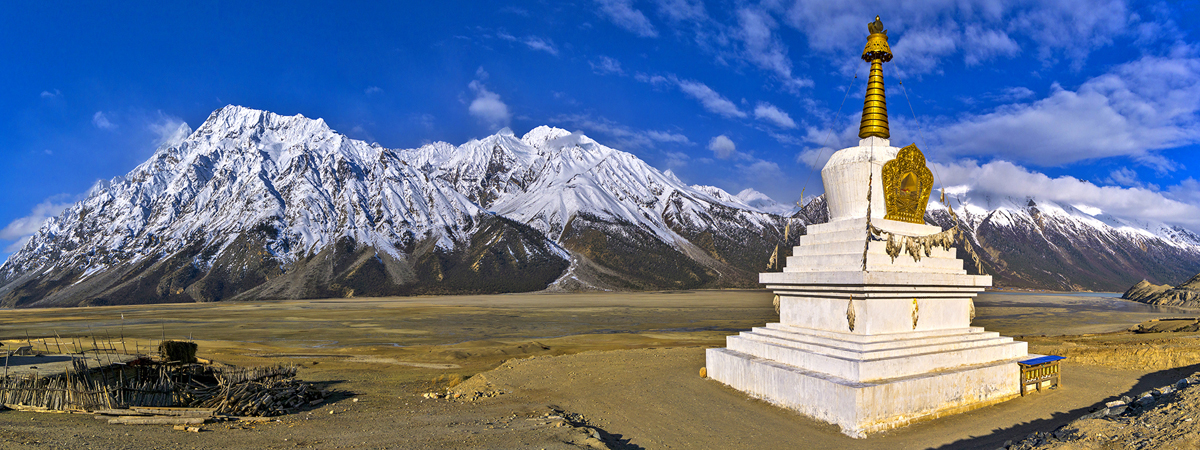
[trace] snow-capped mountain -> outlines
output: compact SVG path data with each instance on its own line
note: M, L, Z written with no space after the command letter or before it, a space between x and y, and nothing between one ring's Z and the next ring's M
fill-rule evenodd
M0 305L33 306L427 293L528 291L541 289L678 288L752 285L787 219L761 211L720 190L687 186L670 174L657 171L634 156L561 129L540 126L519 139L508 131L457 146L441 142L410 150L393 150L347 138L321 121L230 106L217 111L182 141L167 144L127 175L97 184L85 199L49 221L0 267Z
M1143 279L1158 283L1179 284L1200 270L1200 236L1180 227L1150 221L1122 219L1096 210L1092 215L1079 207L1031 198L995 197L971 193L947 197L946 201L956 213L989 274L993 275L997 286L1062 290L1085 290L1118 292ZM953 225L953 220L939 199L932 198L926 216L927 221L947 228ZM966 254L960 251L960 256L967 260Z
M518 140L510 131L467 143L450 153L442 143L400 153L435 179L445 181L493 213L530 226L572 253L572 269L553 287L563 289L681 287L691 285L754 285L757 269L780 238L779 234L784 218L761 211L716 188L686 185L669 172L660 172L629 153L606 147L583 135L541 125Z

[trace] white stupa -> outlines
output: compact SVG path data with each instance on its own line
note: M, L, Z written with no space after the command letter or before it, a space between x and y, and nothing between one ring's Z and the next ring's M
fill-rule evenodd
M727 338L727 347L706 350L706 371L711 378L766 401L839 426L844 433L854 437L998 403L1020 395L1018 360L1027 356L1027 344L970 325L974 315L972 298L992 284L991 276L968 275L956 250L913 245L946 236L939 227L924 224L923 218L932 182L923 157L914 145L902 150L890 145L882 78L882 63L891 59L886 33L877 17L862 58L872 63L858 146L836 151L821 172L830 216L828 223L809 226L782 272L760 274L760 281L779 296L780 321ZM889 255L887 238L902 244L906 238L915 251ZM870 226L885 240L868 239Z

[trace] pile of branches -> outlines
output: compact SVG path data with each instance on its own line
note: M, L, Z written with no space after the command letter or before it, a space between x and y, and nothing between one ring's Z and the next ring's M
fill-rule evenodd
M329 396L330 392L294 378L298 369L295 365L257 368L210 370L192 374L185 389L188 407L199 408L215 408L217 414L244 416L276 416L294 412L303 407L317 405Z

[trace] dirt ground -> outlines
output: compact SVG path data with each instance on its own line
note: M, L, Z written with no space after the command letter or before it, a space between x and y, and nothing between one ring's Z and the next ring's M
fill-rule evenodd
M699 291L691 292L596 294L539 294L226 303L0 311L0 333L6 348L30 341L36 348L55 347L55 332L66 342L83 342L82 336L109 338L143 351L164 338L192 338L200 344L199 356L238 365L301 364L301 378L339 391L329 403L263 425L211 424L201 433L176 432L168 426L111 425L84 415L0 411L0 448L604 448L994 448L1038 430L1053 430L1106 401L1170 383L1199 369L1200 360L1164 359L1152 366L1124 367L1116 360L1065 363L1060 389L858 440L843 436L835 428L752 399L699 375L704 348L722 346L726 335L778 320L771 305L772 293L760 291ZM1031 341L1031 352L1083 346L1122 355L1137 346L1163 353L1200 347L1194 333L1150 334L1114 333L1150 319L1188 314L1109 298L1020 294L983 294L977 301L976 325ZM471 401L424 398L428 391L444 392L456 380L474 375L454 390L468 395L477 390L503 393Z

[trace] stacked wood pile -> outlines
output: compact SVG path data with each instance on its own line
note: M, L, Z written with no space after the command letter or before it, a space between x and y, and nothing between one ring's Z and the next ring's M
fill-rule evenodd
M189 406L197 408L212 408L220 414L247 416L274 416L294 412L303 407L319 404L330 395L328 391L319 389L312 385L295 379L297 366L277 366L272 367L237 369L227 369L213 374L216 382L212 385L206 384L200 376L193 377L191 383L186 391Z
M298 368L294 366L247 368L217 367L199 364L147 364L88 367L85 359L79 358L72 363L73 369L52 377L29 376L0 379L0 404L15 409L46 411L115 411L117 423L167 423L190 426L199 417L201 423L215 415L250 416L277 416L321 403L331 393L295 379ZM180 406L189 413L164 413Z

